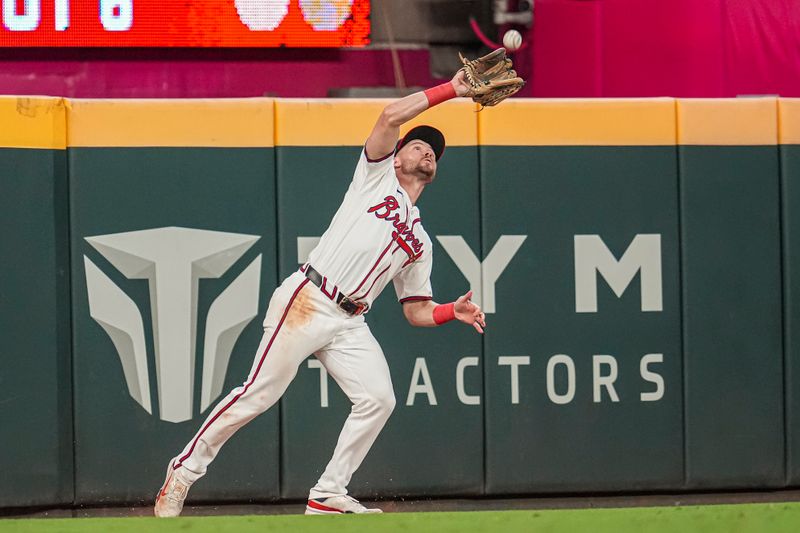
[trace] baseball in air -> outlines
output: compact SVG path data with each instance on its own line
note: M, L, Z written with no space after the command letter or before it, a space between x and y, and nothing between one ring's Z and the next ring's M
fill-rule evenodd
M506 32L503 37L503 45L508 51L512 52L520 48L522 41L522 37L519 31L512 29Z

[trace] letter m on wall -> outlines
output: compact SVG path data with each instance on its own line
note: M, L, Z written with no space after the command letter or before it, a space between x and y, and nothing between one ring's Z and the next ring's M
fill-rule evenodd
M593 313L598 311L597 294L597 274L601 274L610 287L619 298L636 276L637 272L641 272L640 278L641 288L641 311L663 311L662 287L661 234L637 234L621 258L617 260L599 235L574 235L575 269L575 295L576 313Z

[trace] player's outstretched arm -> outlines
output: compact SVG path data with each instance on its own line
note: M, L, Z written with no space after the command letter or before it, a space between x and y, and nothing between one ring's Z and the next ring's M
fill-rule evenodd
M485 317L479 306L471 301L472 291L468 291L454 302L447 304L438 304L430 300L426 301L406 302L403 306L403 311L406 318L411 325L425 327L434 327L455 319L474 327L479 333L483 333L486 326Z
M414 118L430 107L449 99L467 94L469 87L464 78L464 72L459 70L449 82L427 90L414 93L389 104L382 112L373 129L366 143L366 154L371 159L378 159L392 152L399 137L400 126Z

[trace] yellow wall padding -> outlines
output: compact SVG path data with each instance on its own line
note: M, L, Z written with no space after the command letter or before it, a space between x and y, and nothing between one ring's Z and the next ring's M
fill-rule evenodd
M364 99L360 100L340 99L313 99L309 100L277 99L276 104L276 133L275 138L277 146L360 146L364 144L384 107L393 101L388 99ZM466 98L447 102L428 110L401 128L401 136L411 128L426 123L443 131L448 146L477 146L477 105Z
M773 97L757 98L715 99L678 99L677 106L678 144L685 145L769 145L776 144L778 139L777 126L777 99Z
M779 131L779 140L781 144L800 144L800 98L781 98L779 101L778 113Z
M0 101L0 147L13 148L62 149L66 148L66 103L63 98L43 97L27 97L1 96Z
M273 99L259 98L243 99L208 99L188 100L144 99L71 100L71 107L68 117L68 142L71 147L274 147Z
M675 145L675 100L668 98L646 99L510 99L493 108L487 108L479 113L479 138L482 145L565 146Z
M67 146L129 147L152 146L240 147L305 146L362 146L383 109L392 99L269 99L263 98L184 100L99 100L0 96L0 147L63 149ZM478 106L467 99L457 99L432 108L402 128L401 135L418 124L429 124L443 130L449 146L500 145L558 146L673 145L741 145L800 144L800 99L767 97L728 99L509 99L498 106L477 112Z

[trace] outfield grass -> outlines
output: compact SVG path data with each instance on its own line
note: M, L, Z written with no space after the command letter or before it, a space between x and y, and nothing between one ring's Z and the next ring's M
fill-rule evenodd
M427 532L458 533L483 531L500 532L574 533L579 532L604 533L659 533L670 532L735 533L800 532L800 503L781 503L677 507L528 511L488 511L421 513L398 513L364 516L347 515L306 517L301 515L192 517L171 519L142 518L9 519L0 521L0 532L60 532L69 533L132 532L249 533L274 531L311 533L344 532Z

